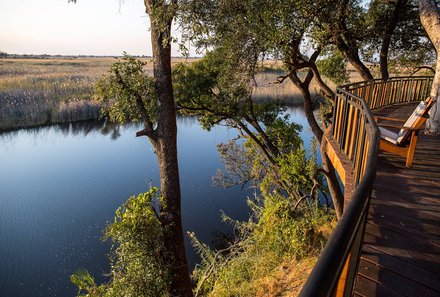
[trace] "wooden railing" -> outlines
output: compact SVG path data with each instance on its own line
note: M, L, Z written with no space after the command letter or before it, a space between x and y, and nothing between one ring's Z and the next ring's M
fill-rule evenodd
M420 101L426 99L429 95L431 88L433 77L425 76L420 77L397 77L386 80L373 80L360 82L342 86L338 89L342 89L365 100L371 110L373 110L392 105L400 104L404 104L416 101Z
M324 296L351 296L353 289L360 257L361 244L364 232L371 192L376 172L376 167L380 135L371 111L382 107L422 100L428 97L432 81L432 77L402 77L385 80L373 80L346 85L337 88L337 94L334 102L332 123L326 130L324 138L321 144L338 172L345 187L344 197L346 201L343 214L325 247L318 261L310 275L299 296L305 297Z

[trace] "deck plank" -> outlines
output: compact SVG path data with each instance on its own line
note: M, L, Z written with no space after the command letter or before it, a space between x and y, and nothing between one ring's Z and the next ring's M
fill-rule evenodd
M402 295L395 292L391 290L385 286L361 275L358 275L356 282L356 284L355 293L360 296L367 297L371 296L402 297Z
M425 286L439 293L440 295L440 283L434 279L430 278L431 272L416 266L410 263L406 262L368 246L364 246L363 249L362 260L368 261L375 264L380 267L388 270L398 274L412 280ZM365 274L365 272L360 271L360 274Z
M385 268L376 264L376 263L361 259L359 267L359 275L363 276L367 278L376 283L388 288L392 288L396 293L400 295L409 297L413 296L428 297L438 297L439 292L435 291L428 287L415 281Z
M380 152L377 169L377 174L373 189L361 253L361 257L354 291L354 295L365 296L440 296L440 138L421 134L417 145L414 162L411 168L405 168L405 160L397 156ZM403 119L409 115L414 108L414 104L381 110L380 115L398 117Z

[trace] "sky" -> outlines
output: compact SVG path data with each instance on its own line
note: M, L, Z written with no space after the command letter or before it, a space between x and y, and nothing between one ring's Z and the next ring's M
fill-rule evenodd
M149 20L142 0L125 0L121 2L117 0L77 0L76 4L70 3L66 0L0 0L0 51L10 54L89 55L121 55L124 51L131 55L151 55ZM172 47L172 56L180 56L177 44Z

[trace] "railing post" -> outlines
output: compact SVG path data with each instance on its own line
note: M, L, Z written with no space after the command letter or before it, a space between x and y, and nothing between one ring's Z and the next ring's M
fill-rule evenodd
M344 150L345 140L347 132L348 111L349 109L348 96L344 96L344 104L342 112L341 131L340 145L340 149L343 150Z
M360 261L361 247L362 242L365 231L366 221L368 212L364 212L361 219L361 224L354 240L353 247L350 254L350 259L346 277L347 282L345 286L344 297L351 297L354 287L357 273ZM371 193L370 191L365 207L368 210Z
M411 99L414 98L414 94L415 86L414 88L415 80L414 78L410 78L408 86L408 90L407 94L406 99L405 101L407 102L411 102Z
M332 105L332 124L331 122L332 128L332 136L335 137L336 133L335 129L336 129L338 124L337 121L337 111L339 104L339 95L338 91L337 91L334 98L334 101Z

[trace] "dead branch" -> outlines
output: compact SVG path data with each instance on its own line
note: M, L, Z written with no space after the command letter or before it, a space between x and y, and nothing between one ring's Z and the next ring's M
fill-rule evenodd
M270 85L273 84L282 84L288 77L289 79L290 71L288 74L280 76L277 77L275 82L271 82L269 83Z
M421 70L424 69L430 70L434 75L435 73L435 72L434 68L433 68L429 66L417 66L419 67L414 67L414 71L409 75L412 76Z

